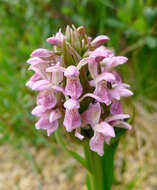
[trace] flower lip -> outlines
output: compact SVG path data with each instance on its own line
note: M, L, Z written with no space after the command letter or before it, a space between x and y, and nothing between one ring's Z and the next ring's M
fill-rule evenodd
M104 136L115 137L115 133L113 127L106 122L104 121L100 123L95 125L94 130L104 135Z
M79 74L79 72L76 66L70 65L72 66L67 67L64 73L65 76L68 77L77 77Z
M65 101L67 102L64 103L64 107L70 110L73 109L79 109L80 107L79 102L77 100L73 99L69 99Z

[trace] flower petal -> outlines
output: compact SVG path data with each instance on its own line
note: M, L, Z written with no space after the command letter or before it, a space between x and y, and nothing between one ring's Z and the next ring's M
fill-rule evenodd
M39 48L39 49L34 50L31 54L32 57L36 57L47 58L52 56L52 52L49 50L43 48Z
M94 131L98 132L104 135L104 136L115 137L115 133L113 127L106 122L104 121L102 122L98 124L97 124L93 127Z
M120 101L115 101L117 100L113 101L113 102L110 108L110 113L113 115L118 114L122 114L123 112L122 111L122 107Z
M54 97L54 92L51 90L45 90L43 91L42 91L38 94L37 99L37 104L39 105L43 105L45 108L50 109L56 106L57 101L55 95Z
M80 79L77 77L73 78L69 78L69 76L66 81L65 91L66 95L67 95L74 99L78 99L82 93L83 88L82 87L81 82L80 84Z
M106 122L110 122L113 121L126 119L130 117L130 115L128 114L115 114L117 115L110 116L105 119Z
M84 138L84 136L79 132L81 131L80 128L77 128L75 131L75 136L81 140L85 139Z
M59 119L61 117L61 113L60 113L59 109L54 109L56 110L52 110L50 113L49 117L49 121L50 123L54 122L54 121Z
M37 106L32 110L32 114L36 116L41 116L46 110L46 109L43 105L39 105Z
M65 69L64 76L69 77L77 77L79 74L79 72L76 66L71 65L69 66Z
M89 143L90 145L90 149L95 152L96 152L101 156L103 156L104 152L104 143L105 139L104 135L101 134L97 132L95 132L93 137L91 138Z
M111 73L107 72L104 72L99 75L97 77L95 81L97 83L101 82L103 80L110 82L114 81L115 80L115 76Z
M80 107L80 105L78 101L74 99L70 99L66 100L66 102L64 104L64 106L65 108L70 110L75 109L79 109Z
M50 88L51 84L48 80L41 80L37 81L33 84L32 89L35 90L40 90L38 91L43 90Z
M58 120L56 120L51 123L51 127L47 129L47 135L50 136L58 127Z
M97 36L93 41L92 39L91 46L95 48L96 48L102 45L109 40L109 37L105 35L99 35L101 36Z
M80 127L81 125L81 118L79 113L77 109L66 109L65 114L65 115L63 123L66 128L67 131L70 132L75 129Z
M113 123L113 127L114 126L121 128L124 128L130 130L131 130L132 127L131 126L129 123L122 121L117 121Z
M49 61L44 60L38 57L32 57L26 61L28 62L26 63L33 65L33 66L37 64L45 63L49 63Z
M89 105L87 110L84 112L83 112L81 116L83 123L88 124L94 125L94 124L98 123L100 118L101 112L100 102L99 104L98 102L94 104L90 103L90 105Z

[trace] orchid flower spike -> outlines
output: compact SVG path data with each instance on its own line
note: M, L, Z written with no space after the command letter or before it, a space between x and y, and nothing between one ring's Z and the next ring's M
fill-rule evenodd
M67 26L65 33L61 32L61 28L55 35L49 37L46 41L53 46L51 49L38 48L31 53L31 58L26 62L30 65L28 69L35 72L25 85L29 87L33 90L39 92L37 96L36 107L32 110L32 114L39 118L35 125L37 129L42 129L47 131L49 137L62 123L64 126L66 131L81 140L88 139L91 150L97 152L101 157L104 153L104 143L109 144L111 139L116 136L114 129L116 127L128 129L132 128L126 121L129 117L129 115L123 113L121 101L121 97L128 97L133 95L128 84L123 83L122 78L116 70L116 67L122 65L127 62L128 58L121 56L115 56L115 52L103 45L109 40L109 36L101 35L93 39L87 35L83 26L78 28Z

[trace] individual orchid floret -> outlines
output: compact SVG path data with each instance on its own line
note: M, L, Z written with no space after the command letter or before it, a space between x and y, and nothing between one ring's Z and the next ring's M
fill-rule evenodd
M62 41L63 43L64 36L61 31L60 31L56 33L56 36L49 37L46 41L51 44L54 45L59 46L57 47L61 47Z
M114 55L113 52L112 52L105 47L104 46L100 46L100 47L91 52L89 52L88 64L88 68L93 79L97 77L98 73L98 62L102 61L105 57L112 56Z
M52 90L44 90L40 92L37 97L37 104L39 105L43 105L45 108L50 109L55 107L57 102L56 97L54 95L54 91Z
M79 72L77 68L78 67L72 66L68 66L70 67L67 67L64 73L64 76L66 76L67 80L66 79L65 93L70 96L72 97L70 98L78 99L82 93L82 86L80 82L79 76Z
M58 85L63 81L63 77L64 67L63 69L60 65L60 63L55 64L57 65L53 65L45 70L47 71L45 72L51 73L51 80L53 84L54 85Z
M49 137L51 133L55 131L58 127L58 120L52 121L54 122L50 123L47 117L43 116L43 118L42 116L36 124L35 123L36 129L42 129L47 131L48 135Z
M78 110L80 107L79 102L77 100L73 99L68 99L64 104L65 109L66 107L65 114L65 115L63 123L66 128L67 131L70 132L75 129L80 127L81 125L81 119L80 114Z
M127 88L131 87L129 85L122 83L118 84L112 85L113 88L110 90L110 94L113 99L120 100L121 97L126 97L131 96L134 94Z
M103 59L101 62L101 66L104 66L105 71L111 71L116 67L119 65L123 64L128 61L128 58L127 58L123 56L111 56L113 57L108 57Z
M109 143L111 138L115 137L115 133L113 127L106 122L102 122L98 124L96 124L93 128L94 132L94 136L90 139L90 146L91 150L95 151L96 152L101 156L104 154L104 140L108 145Z
M110 116L105 119L105 121L109 123L113 126L119 127L122 128L129 129L130 130L131 129L131 125L124 121L122 120L127 119L131 116L127 114L115 114L117 115Z
M96 48L102 45L105 45L103 44L109 40L109 37L104 35L101 35L97 37L93 40L92 39L91 46L94 48Z

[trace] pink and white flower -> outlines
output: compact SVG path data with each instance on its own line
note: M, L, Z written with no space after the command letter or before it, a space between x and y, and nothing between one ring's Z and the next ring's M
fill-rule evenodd
M116 56L112 50L104 46L104 43L108 41L109 37L102 35L93 39L85 33L84 27L79 27L77 30L75 27L71 28L68 26L64 35L61 30L55 35L48 38L47 42L53 45L51 50L41 48L34 50L31 54L31 58L26 62L30 65L28 69L35 72L26 84L29 87L33 90L39 92L37 96L37 106L32 110L32 114L39 118L35 125L37 129L42 129L47 131L48 137L59 127L59 123L64 125L67 132L74 132L75 137L79 138L80 140L89 139L90 149L96 152L101 156L104 154L104 142L109 144L111 139L115 137L114 127L121 127L127 129L131 129L131 126L125 120L129 118L129 114L123 114L122 110L122 106L120 101L122 97L128 97L134 94L129 90L130 86L127 84L123 83L122 78L116 70L116 67L125 63L128 59L122 56ZM93 136L88 135L83 131L89 130L90 135L92 131Z

